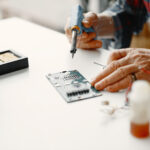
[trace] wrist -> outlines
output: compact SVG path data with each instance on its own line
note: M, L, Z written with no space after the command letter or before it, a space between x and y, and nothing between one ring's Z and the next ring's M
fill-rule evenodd
M99 14L98 15L98 19L97 24L94 29L95 29L96 32L98 36L102 37L103 38L114 38L115 33L115 29L113 17L105 13L101 13Z

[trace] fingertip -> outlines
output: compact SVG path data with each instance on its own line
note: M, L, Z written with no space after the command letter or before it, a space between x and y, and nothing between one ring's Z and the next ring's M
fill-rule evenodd
M89 21L89 20L93 21L94 19L94 21L98 19L98 17L96 13L92 12L87 12L89 13L84 14L84 17L87 18L85 19Z
M96 40L95 39L96 43L96 48L101 48L102 46L102 41Z
M65 34L70 36L72 33L70 28L66 28L65 30Z
M101 85L97 83L94 85L94 86L96 90L100 91L101 89L102 91Z
M97 91L98 89L98 88L95 84L94 87Z
M90 83L93 88L95 84L95 80L92 80Z

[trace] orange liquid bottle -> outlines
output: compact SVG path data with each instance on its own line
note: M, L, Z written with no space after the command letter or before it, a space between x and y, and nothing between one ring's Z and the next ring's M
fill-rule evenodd
M136 81L133 85L131 91L130 95L129 93L130 107L130 131L132 135L138 138L145 138L149 136L150 124L149 125L150 115L150 84L148 82L144 81L140 80L142 81Z
M145 138L149 136L149 122L144 124L138 124L131 122L130 125L130 131L132 135L138 138Z

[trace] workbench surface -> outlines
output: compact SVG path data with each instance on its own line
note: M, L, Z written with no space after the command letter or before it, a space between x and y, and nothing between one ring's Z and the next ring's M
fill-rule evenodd
M69 51L70 45L64 34L61 34L52 30L39 26L17 18L5 19L7 20L0 21L0 50L12 49L23 54L29 58L29 69L26 69L11 73L6 75L0 76L0 150L112 150L150 150L150 138L140 140L135 138L130 134L129 127L129 117L128 110L119 112L112 115L105 114L101 109L103 108L101 102L105 100L109 100L111 104L119 106L124 105L125 97L125 92L115 93L102 92L103 96L73 103L67 104L48 81L45 76L47 74L67 70L72 70L76 69L84 75L89 80L102 70L100 66L93 64L94 61L105 64L108 56L108 52L104 50L100 49L97 51L78 50L73 60Z

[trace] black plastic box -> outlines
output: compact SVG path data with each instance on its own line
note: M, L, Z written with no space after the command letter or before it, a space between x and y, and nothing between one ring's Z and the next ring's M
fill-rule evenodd
M0 51L0 75L1 75L15 71L22 69L27 68L29 67L28 60L28 58L23 56L12 50L3 50L5 51Z

